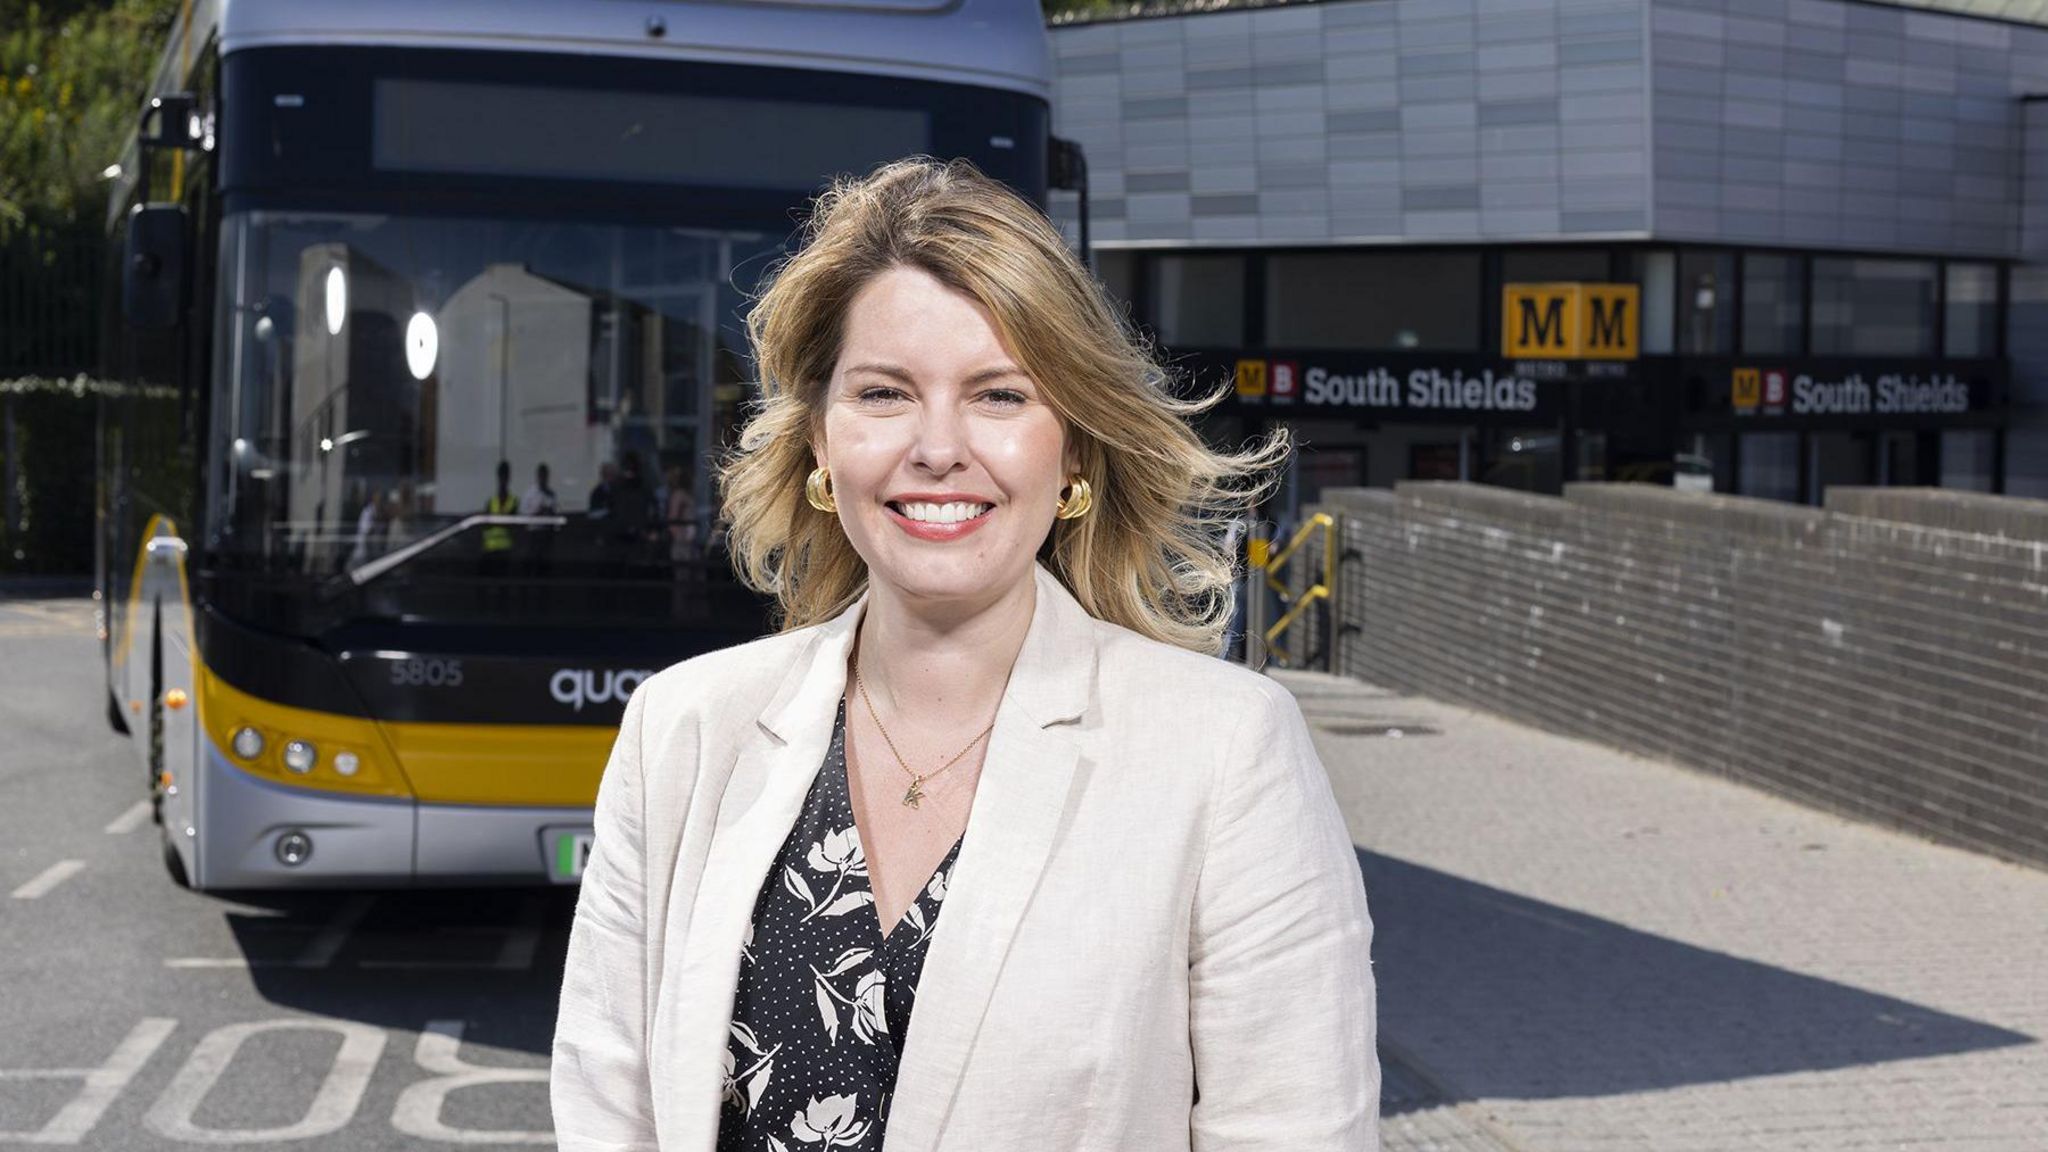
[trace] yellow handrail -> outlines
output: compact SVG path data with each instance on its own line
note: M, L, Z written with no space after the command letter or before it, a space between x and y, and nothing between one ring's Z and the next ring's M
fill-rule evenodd
M1320 528L1326 532L1334 526L1333 518L1323 513L1316 513L1296 531L1288 543L1279 553L1272 555L1262 567L1266 570L1266 578L1270 587L1285 600L1288 594L1286 587L1277 581L1274 574L1309 537ZM1325 553L1327 562L1329 554L1326 546ZM1326 577L1329 569L1326 563Z
M1294 622L1297 617L1315 600L1327 598L1329 593L1326 587L1320 584L1310 587L1265 634L1269 653L1271 653L1275 662L1286 666L1285 659L1274 645L1280 633Z
M1262 570L1267 583L1282 603L1289 606L1282 616L1264 632L1268 655L1284 668L1287 663L1274 642L1316 599L1329 600L1333 594L1336 558L1334 518L1324 513L1316 513L1295 532L1285 547L1275 554L1265 555L1271 545L1269 541L1258 539L1251 541L1250 560ZM1297 599L1275 575L1309 537L1318 532L1323 536L1323 569L1321 581L1308 587Z

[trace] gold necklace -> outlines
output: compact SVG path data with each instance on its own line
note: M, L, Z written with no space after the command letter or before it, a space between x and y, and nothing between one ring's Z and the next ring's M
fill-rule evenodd
M980 733L963 749L939 768L930 773L920 774L911 769L896 747L879 718L865 689L858 665L857 652L853 661L857 689L873 719L899 764L913 779L902 799L903 805L918 809L924 795L921 787L924 781L946 770L959 760L993 729L994 722Z

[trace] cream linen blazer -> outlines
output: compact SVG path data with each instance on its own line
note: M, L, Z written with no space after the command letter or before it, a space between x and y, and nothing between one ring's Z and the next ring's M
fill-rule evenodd
M1355 850L1298 706L1286 689L1262 675L1098 621L1039 563L1033 616L998 709L965 835L928 950L881 1152L1236 1152L1371 1152L1378 1148L1379 1071L1368 906ZM550 1100L562 1152L713 1152L728 1069L725 1060L740 953L760 888L824 761L865 595L833 619L690 659L649 678L631 697L595 803L595 836L573 922L552 1056ZM816 1148L787 1136L790 1152Z

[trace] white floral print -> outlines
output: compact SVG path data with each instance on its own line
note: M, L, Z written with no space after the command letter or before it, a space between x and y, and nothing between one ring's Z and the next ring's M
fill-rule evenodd
M738 1058L729 1044L725 1054L724 1102L738 1105L750 1116L772 1076L775 1053L781 1049L779 1044L764 1051L761 1043L750 1027L736 1020L729 1026L731 1036L753 1059L752 1063L736 1071Z
M820 841L813 843L806 857L807 862L815 870L822 872L835 872L866 876L867 869L857 827L849 827L829 834Z
M863 975L857 984L854 1005L854 1030L858 1038L870 1044L874 1043L877 1036L888 1032L885 1002L886 972L880 968L875 968Z
M851 995L839 991L831 982L834 977L866 964L872 956L872 949L854 948L843 953L828 970L821 972L812 966L815 1000L827 1037L828 1045L836 1043L840 1023L839 1010L842 1005L855 1009L854 1022L856 1035L863 1041L872 1044L876 1034L887 1032L886 1019L881 1017L882 969L874 967L858 979Z
M848 877L867 877L867 869L856 826L829 833L811 845L805 860L814 871L833 874L831 888L822 899L814 898L809 884L803 875L790 865L783 865L783 882L785 889L805 903L809 910L803 919L807 921L818 915L838 916L873 903L872 890L862 889L839 895Z
M821 1100L813 1096L805 1108L790 1121L791 1134L807 1144L821 1144L825 1152L835 1148L849 1147L860 1142L867 1134L871 1124L856 1117L856 1097L852 1095L832 1095Z
M903 923L910 925L917 934L911 943L921 943L927 939L936 923L935 917L928 920L921 901L914 901L904 914ZM926 886L925 893L933 903L943 902L947 881L947 870L943 867L935 873Z

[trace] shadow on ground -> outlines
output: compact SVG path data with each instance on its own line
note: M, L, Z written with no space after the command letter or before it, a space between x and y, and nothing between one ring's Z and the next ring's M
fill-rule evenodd
M2027 1035L1860 989L1667 939L1360 849L1374 922L1386 1115L1431 1108L1465 1099L1535 1099L1616 1095L1795 1072L1828 1070L2033 1043ZM358 897L335 893L263 894L225 912L259 991L269 1000L310 1012L392 1026L414 1026L426 1015L466 1015L477 1022L472 1039L541 1054L549 1045L574 890L417 890L381 893L316 969L303 967Z
M2033 1037L1830 981L1670 940L1360 849L1358 853L1375 925L1374 955L1382 1034L1398 1051L1385 1103L1390 1111L1442 1102L1440 1097L1530 1099L1616 1095L1745 1078L1875 1064L2032 1043Z
M235 893L231 898L241 907L222 910L258 993L268 1001L313 1014L400 1029L417 1028L423 1019L467 1018L467 1041L543 1055L550 1051L575 889L447 889L396 890L372 893L306 892Z

